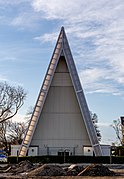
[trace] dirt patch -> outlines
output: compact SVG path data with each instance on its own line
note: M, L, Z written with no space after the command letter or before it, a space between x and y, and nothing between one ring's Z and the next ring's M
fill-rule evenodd
M18 164L13 165L9 165L5 167L0 168L0 173L11 173L15 175L21 173L30 171L35 168L33 164L29 161L23 161Z
M114 172L109 170L109 168L103 165L90 165L84 168L85 167L81 166L75 165L69 168L70 167L66 168L61 167L63 166L54 165L50 165L46 164L42 166L37 168L36 169L29 172L28 172L27 176L115 176L115 173Z
M82 166L74 165L72 165L66 169L65 170L67 171L67 175L70 176L77 176L83 169L84 171L84 167Z
M51 165L46 164L42 165L42 166L35 169L27 174L29 176L66 176L67 174L67 172L61 167L57 165Z
M95 164L97 165L93 165L89 166L80 173L80 176L115 176L115 172L109 170L109 168L101 164L102 165Z
M34 169L35 168L33 164L31 162L26 160L27 161L23 161L18 164L12 166L10 170L8 171L15 174L23 173L24 172L28 172Z
M13 165L9 165L3 168L0 168L0 173L7 174L7 175L10 174L10 176L17 176L15 175L28 177L45 176L114 176L116 175L117 177L117 172L112 171L106 166L98 164L94 164L86 166L82 165L75 164L68 166L59 165L53 164L47 164L41 165L43 164L34 165L29 161L23 161L18 164Z

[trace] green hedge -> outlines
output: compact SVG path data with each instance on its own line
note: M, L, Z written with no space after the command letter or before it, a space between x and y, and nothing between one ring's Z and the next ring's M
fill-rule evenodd
M124 164L124 156L120 156L116 157L112 157L112 163L117 164Z
M0 161L0 164L7 164L9 162L4 162Z
M26 160L28 160L33 163L40 163L38 162L43 163L64 163L64 159L66 163L96 163L109 164L110 162L116 164L124 164L124 156L122 157L117 157L113 156L112 155L111 160L109 156L102 156L98 157L90 156L67 156L66 155L65 160L63 156L34 156L18 157L14 157L10 156L9 158L8 156L8 163L16 163Z
M8 163L16 163L26 160L28 160L33 163L40 163L38 162L43 163L63 163L64 161L62 156L31 156L21 157L17 157L9 156L8 159Z

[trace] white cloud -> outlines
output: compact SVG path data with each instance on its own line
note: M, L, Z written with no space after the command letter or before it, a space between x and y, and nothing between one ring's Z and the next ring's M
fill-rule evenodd
M44 17L48 19L66 19L67 17L71 17L72 13L77 10L78 12L80 4L81 1L79 0L73 1L68 0L68 1L65 2L65 1L60 0L58 4L58 1L56 0L51 0L53 1L48 0L44 1L46 0L41 1L43 0L34 0L32 3L32 5L35 11L38 12L42 11L46 14L45 15ZM79 1L79 3L77 2Z
M31 28L35 28L35 25L39 23L37 22L39 18L38 19L37 15L31 12L25 12L21 13L17 16L11 20L10 25L14 26L19 27L22 29L28 28L26 27L33 29Z
M105 69L96 68L92 68L90 69L82 70L82 73L81 71L80 76L83 81L83 83L91 83L95 81L99 81L101 79L105 77L106 71Z
M87 92L88 93L112 93L114 95L120 95L124 94L123 89L124 88L120 89L119 87L119 84L124 84L123 82L124 78L119 74L113 73L114 72L109 69L101 68L92 68L88 69L83 69L80 73L80 78L83 85Z
M124 38L124 12L124 0L113 0L115 1L103 0L98 1L96 0L89 0L85 1L79 0L71 1L59 0L59 4L57 0L32 0L32 6L37 13L41 13L44 18L48 20L60 20L59 24L61 23L66 27L66 31L70 39L71 46L75 55L75 60L77 60L77 65L83 68L80 73L80 77L86 89L87 88L89 92L102 92L113 93L114 95L118 95L123 94L124 80L124 42L123 44ZM46 42L54 40L54 33L50 34L46 34L42 36L36 37L35 39L41 40Z
M57 37L57 33L53 33L51 34L45 34L42 36L38 36L34 38L34 40L38 40L42 42L52 42L50 41L55 42Z
M17 27L22 30L29 29L27 30L31 30L37 27L38 26L38 22L40 18L37 13L34 12L30 3L33 1L31 0L12 0L14 1L8 0L3 0L5 1L0 0L0 7L1 13L0 20L0 24L9 26L13 26Z
M46 19L48 23L52 21L56 20L54 32L50 33L41 34L33 38L42 42L55 42L60 24L65 26L74 56L78 67L79 67L81 80L88 92L109 92L117 95L123 93L124 81L124 42L123 44L124 38L124 0L116 0L112 1L106 0L86 0L88 1L82 0L58 0L60 1L54 0L12 0L14 1L6 0L0 0L0 5L4 7L8 6L9 8L17 6L18 9L14 16L10 17L8 23L5 17L1 16L2 21L7 23L12 26L21 28L22 29L35 27L39 24L42 24L42 20Z
M82 21L89 20L106 20L104 19L109 18L111 19L114 14L115 16L115 13L120 11L121 7L123 6L123 2L122 0L120 1L115 0L114 2L111 2L107 0L103 0L99 1L95 0L89 0L85 1L79 0L72 0L74 1L68 0L69 1L63 0L59 0L59 2L56 0L33 0L32 5L35 11L38 12L43 11L45 16L45 18L54 19L62 19L70 21L71 18L73 24L73 22L83 23L82 22ZM114 12L113 10L114 8ZM82 18L83 16L83 20Z

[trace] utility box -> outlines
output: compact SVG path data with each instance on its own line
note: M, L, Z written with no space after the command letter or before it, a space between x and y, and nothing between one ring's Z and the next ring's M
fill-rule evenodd
M28 156L38 156L38 146L30 146L28 152Z
M83 147L84 152L84 156L93 156L93 148L89 146L84 146L86 147Z
M103 156L110 156L111 150L111 146L109 145L101 145L101 149L102 149Z
M18 156L21 145L11 145L11 156Z

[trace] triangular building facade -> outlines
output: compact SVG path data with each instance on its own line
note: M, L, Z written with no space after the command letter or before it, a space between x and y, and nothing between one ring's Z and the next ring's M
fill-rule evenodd
M20 149L19 156L26 156L27 153L30 146L37 146L38 150L37 155L58 155L65 151L70 155L84 155L84 147L91 146L96 156L101 156L102 152L96 133L95 128L92 122L88 107L85 98L83 91L77 72L71 52L64 29L62 26L54 51L47 71L47 72L36 103L35 108L33 113L26 133Z

